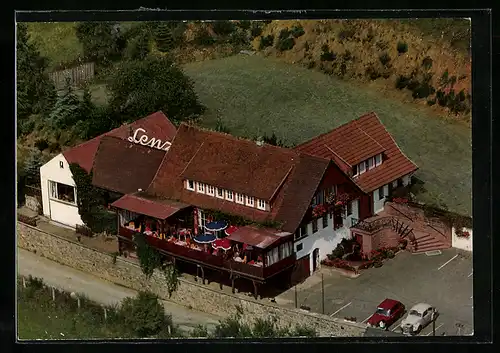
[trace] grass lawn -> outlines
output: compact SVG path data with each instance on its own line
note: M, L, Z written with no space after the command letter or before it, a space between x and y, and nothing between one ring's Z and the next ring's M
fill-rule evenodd
M17 320L18 330L18 338L31 340L34 339L90 339L119 338L124 336L112 327L106 327L100 323L96 323L91 317L62 309L61 307L53 306L51 302L25 298L23 295L18 295L18 302Z
M47 57L50 61L48 70L50 71L59 64L65 62L69 62L77 58L83 54L83 49L76 37L76 33L75 29L76 23L72 22L58 22L54 23L46 22L32 22L27 24L28 26L28 30L31 40L36 43L41 55Z
M471 215L472 201L472 162L471 131L467 127L427 112L415 105L405 104L368 88L363 88L311 70L283 63L271 58L239 55L222 59L192 63L185 66L185 71L194 81L196 90L202 102L209 108L210 112L202 124L213 128L218 115L234 135L250 137L275 132L278 137L290 143L298 143L330 130L367 112L375 111L405 153L421 168L416 175L425 182L424 187L427 191L419 195L422 201L442 200L451 210Z

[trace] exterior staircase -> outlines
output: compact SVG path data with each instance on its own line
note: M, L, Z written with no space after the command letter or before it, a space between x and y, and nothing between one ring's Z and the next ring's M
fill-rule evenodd
M413 232L415 236L415 243L409 243L408 246L409 250L413 253L422 253L434 250L440 250L449 248L450 244L442 238L440 238L429 233L424 231L414 230Z

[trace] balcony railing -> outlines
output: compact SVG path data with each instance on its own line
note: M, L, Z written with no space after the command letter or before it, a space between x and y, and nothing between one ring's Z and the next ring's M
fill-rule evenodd
M214 267L244 274L261 279L267 278L291 266L295 263L295 253L284 259L267 267L260 267L245 263L237 262L233 260L226 260L222 257L213 255L204 251L196 250L154 237L145 235L146 241L152 246L158 249L162 250L175 257L176 256L197 261ZM119 235L133 241L133 237L136 232L127 228L120 227Z

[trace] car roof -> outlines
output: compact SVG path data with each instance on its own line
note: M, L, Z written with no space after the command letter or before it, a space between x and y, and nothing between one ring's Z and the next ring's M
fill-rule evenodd
M415 305L410 309L421 313L430 308L431 308L431 305L424 303L420 303Z
M388 310L393 308L396 305L400 303L399 301L391 299L386 298L385 300L380 303L378 307L384 309Z

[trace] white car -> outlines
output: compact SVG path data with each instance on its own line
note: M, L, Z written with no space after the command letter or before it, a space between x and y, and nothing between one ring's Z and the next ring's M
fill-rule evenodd
M412 334L417 334L437 317L438 313L436 309L430 305L423 303L419 303L411 308L406 316L401 323L401 328L403 333Z

